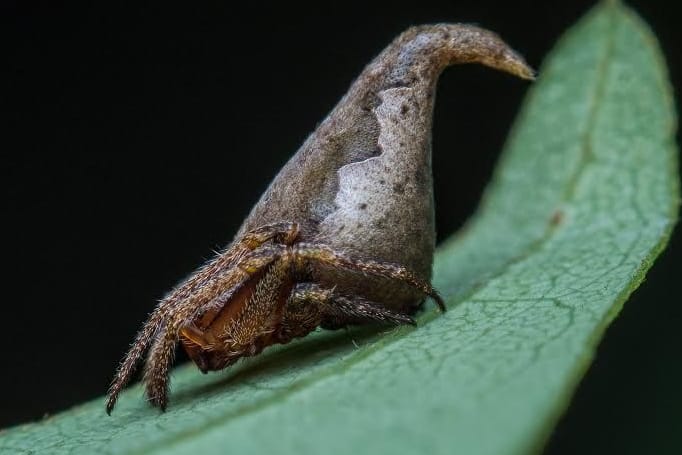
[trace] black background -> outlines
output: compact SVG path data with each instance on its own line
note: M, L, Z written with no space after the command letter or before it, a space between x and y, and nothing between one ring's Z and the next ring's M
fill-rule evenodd
M471 1L421 2L403 6L345 2L323 6L269 6L259 2L231 6L227 1L148 5L3 2L0 8L0 37L2 41L2 139L3 228L2 367L0 374L0 428L37 418L105 393L114 368L157 298L227 242L275 173L343 94L355 75L396 35L411 24L441 21L475 22L498 32L536 68L560 34L587 10L592 2ZM682 237L678 234L605 336L593 364L548 446L547 453L671 453L682 448L682 369L680 359ZM470 66L447 70L440 82L434 129L434 154L439 239L451 234L473 212L528 85L503 74ZM630 2L655 29L669 63L674 86L681 87L679 8L672 2L638 0Z

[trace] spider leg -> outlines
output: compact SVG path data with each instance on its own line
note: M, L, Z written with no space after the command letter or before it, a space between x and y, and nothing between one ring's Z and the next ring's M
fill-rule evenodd
M187 354L202 372L221 369L235 362L239 357L256 355L265 347L278 341L275 333L280 325L285 306L294 284L291 274L291 256L283 255L255 277L252 281L242 288L237 295L220 308L212 309L202 317L182 326L180 330L180 338Z
M249 274L237 268L235 273L226 276L224 281L214 284L208 292L201 292L186 299L182 299L172 294L160 303L138 334L133 344L120 364L108 393L108 398L106 406L107 414L111 413L120 393L130 380L142 355L149 350L145 366L144 382L148 384L147 392L151 402L165 408L166 394L158 391L167 389L167 372L173 359L175 344L177 340L177 333L179 325L193 314L194 310L199 308L206 303L210 304L217 300L229 301L229 297L248 280ZM211 299L211 292L216 292L220 288L227 288L216 297Z
M243 244L251 249L254 249L259 246L270 240L274 240L280 244L291 245L295 240L299 232L299 227L297 223L284 221L268 224L252 230L248 232L239 239L239 243Z
M304 337L319 326L323 317L323 307L329 299L330 290L323 289L312 283L298 283L291 292L290 296L287 300L285 309L277 335L279 342L285 344L295 338Z
M143 327L138 333L133 343L117 369L116 373L108 392L108 397L106 405L106 410L107 414L111 414L121 390L126 386L136 369L137 364L156 334L159 328L159 323L162 312L160 305L151 315Z
M388 309L378 303L370 301L359 296L349 296L338 293L331 289L326 289L314 283L298 283L292 293L288 302L282 325L286 332L292 334L292 337L303 336L319 325L328 329L335 329L355 324L361 324L371 322L380 322L398 325L405 324L416 325L414 319L408 315Z
M289 256L283 255L273 262L261 279L257 282L253 293L246 304L242 308L240 312L226 329L225 335L235 346L247 346L259 337L272 333L281 320L285 305L293 287L293 281L291 277L291 265Z
M256 259L247 256L270 240L278 240L286 244L292 243L298 234L298 224L290 222L281 222L266 225L248 232L227 249L196 272L161 301L145 323L119 366L108 392L106 411L110 414L122 389L126 386L136 369L138 362L154 340L156 354L147 357L153 359L161 358L162 346L169 352L168 344L159 341L169 330L168 326L162 326L172 313L176 318L188 311L181 306L195 307L226 294L226 290L233 288L246 279L239 273L232 273L235 264L242 264L253 269ZM246 275L250 272L242 270ZM173 359L171 353L169 361Z
M177 305L173 312L169 314L167 322L160 328L147 356L143 378L146 385L146 393L151 404L165 410L168 399L169 371L174 357L175 348L182 329L200 310L229 302L231 296L256 273L269 266L273 267L277 270L288 268L288 262L278 261L286 247L281 245L264 245L242 258L234 267L232 273L226 276L228 283L221 283L211 292L203 293L217 296L211 299L190 299ZM273 273L269 271L258 283L254 294L245 307L243 315L238 316L244 323L244 328L232 335L241 341L247 339L253 329L269 314L264 301L268 301L279 288L275 283L282 278L281 273L272 279Z
M145 366L143 377L143 381L146 385L146 392L148 400L152 405L157 406L164 410L166 409L169 384L169 379L168 370L174 358L176 341L173 337L167 336L171 332L162 326L158 335L149 349Z
M325 265L330 267L369 274L383 277L400 281L420 291L434 300L442 312L447 311L443 300L430 283L420 278L401 265L385 262L350 257L325 245L306 243L294 244L294 253L297 259L297 266L302 267L307 263L315 263Z
M363 324L369 322L378 322L396 325L411 325L416 326L416 322L410 315L390 310L386 308L378 303L370 301L359 296L352 297L338 294L333 294L325 308L324 318L321 322L322 328L329 329L336 329L351 325Z

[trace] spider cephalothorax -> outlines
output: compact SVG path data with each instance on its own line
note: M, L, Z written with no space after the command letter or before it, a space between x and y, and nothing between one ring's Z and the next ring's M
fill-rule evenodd
M107 411L111 412L122 388L126 385L143 355L147 353L143 378L150 403L165 409L168 393L168 373L178 341L202 371L220 370L242 357L256 355L268 346L305 336L317 327L332 329L371 322L415 324L411 316L427 296L432 297L443 311L446 307L430 283L435 238L430 149L431 120L437 77L450 64L477 62L529 79L533 74L524 61L493 33L473 26L442 24L412 28L401 35L365 69L348 93L284 167L247 218L230 246L165 297L151 314L118 369L109 392Z

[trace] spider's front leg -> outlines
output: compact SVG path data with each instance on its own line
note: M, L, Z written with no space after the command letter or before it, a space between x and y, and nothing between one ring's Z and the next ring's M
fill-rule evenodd
M244 255L217 283L217 289L204 294L211 299L181 303L174 311L170 312L150 348L145 365L143 380L146 385L146 393L151 404L165 410L168 399L169 370L172 363L174 353L181 334L187 336L183 329L194 322L200 315L207 316L213 327L211 331L216 347L212 341L207 349L220 352L221 356L210 369L221 369L233 359L245 355L253 355L255 352L245 354L242 350L246 345L250 349L254 349L250 339L262 325L262 318L268 315L269 302L277 302L276 294L281 286L286 286L287 264L279 264L282 251L287 245L265 244ZM235 336L236 342L230 347L220 345L220 339L226 336ZM221 333L221 329L232 331L232 333ZM226 312L228 317L219 317Z
M109 390L106 407L107 413L111 413L121 391L131 378L142 355L149 349L144 379L148 386L147 390L151 403L164 408L167 395L167 375L178 337L179 327L204 306L214 307L220 303L215 300L229 300L229 296L238 291L253 274L259 263L265 268L269 263L263 252L258 252L259 248L271 241L288 245L293 243L298 235L298 224L291 222L278 222L260 227L248 232L236 241L227 249L203 267L198 270L160 302L141 329L118 368Z
M287 254L285 245L262 249L251 261L241 267L259 269L252 280L211 318L202 317L182 326L180 330L182 344L189 356L203 373L214 370L219 370L232 363L241 357L256 355L267 346L278 342L275 335L283 316L287 300L294 285L291 256ZM259 267L262 261L270 261L266 268Z

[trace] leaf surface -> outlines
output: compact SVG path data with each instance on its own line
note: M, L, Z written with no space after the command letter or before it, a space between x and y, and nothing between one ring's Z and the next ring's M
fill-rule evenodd
M338 453L525 454L539 451L591 360L600 336L666 243L676 219L679 200L673 102L663 60L650 30L631 11L613 1L600 4L566 34L541 69L479 210L464 230L440 247L435 264L435 284L445 296L451 309L444 316L431 311L422 315L418 329L402 328L378 334L370 331L322 332L250 360L224 372L203 377L191 365L175 369L170 411L162 415L147 406L138 386L123 395L112 417L106 417L102 398L39 422L0 432L1 453L157 453L162 454L259 453Z

